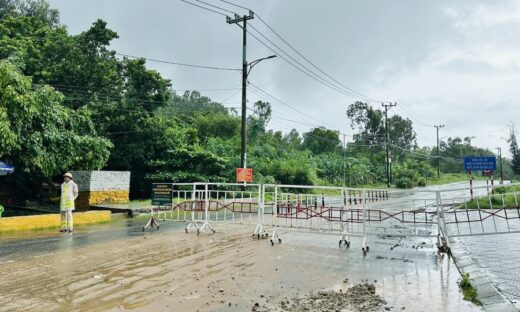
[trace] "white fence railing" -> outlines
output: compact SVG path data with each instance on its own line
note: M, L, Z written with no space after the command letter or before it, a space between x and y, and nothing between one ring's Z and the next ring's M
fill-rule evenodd
M185 232L214 232L213 223L235 223L255 225L254 238L265 238L271 235L271 243L281 242L278 229L282 228L340 235L340 245L350 246L350 236L360 236L363 240L362 248L365 253L369 248L366 244L367 235L442 237L446 238L470 235L498 234L520 232L520 208L518 204L520 194L516 192L493 194L496 189L503 186L485 186L473 188L475 196L470 195L469 189L465 188L436 190L416 189L406 191L380 189L266 184L202 183L172 183L172 205L153 208L159 219L189 222Z

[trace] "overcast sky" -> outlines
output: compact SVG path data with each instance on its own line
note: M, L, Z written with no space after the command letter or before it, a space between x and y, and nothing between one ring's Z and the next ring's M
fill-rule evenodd
M373 99L397 102L398 107L390 110L405 117L412 116L420 145L435 145L435 124L446 124L440 136L475 136L475 143L489 148L502 147L505 155L509 154L505 139L509 122L520 122L520 1L455 1L299 0L234 1L252 9L301 53L322 70L345 86ZM113 43L113 48L121 53L163 60L211 66L237 68L241 66L241 28L226 23L225 17L176 0L50 0L51 6L60 10L62 21L73 35L84 31L98 18L104 19L121 37ZM349 134L353 133L345 116L346 106L359 99L342 94L313 80L279 57L259 63L250 74L249 81L304 114L271 100L273 111L272 128L287 131L294 128L305 132L314 125L322 125ZM241 86L240 72L197 69L157 63L148 63L173 82L174 89L233 89ZM240 106L240 89L201 92L229 107ZM250 24L304 65L318 73L316 69L304 61L255 18ZM248 35L248 59L252 60L274 54L252 37ZM241 13L246 12L217 0L204 1ZM252 92L247 95L250 103L262 98Z

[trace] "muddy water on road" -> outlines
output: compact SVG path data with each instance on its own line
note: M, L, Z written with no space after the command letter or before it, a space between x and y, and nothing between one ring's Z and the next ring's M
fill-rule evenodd
M372 237L370 253L362 257L360 242L354 239L350 250L338 249L336 236L307 234L288 231L282 232L283 244L272 247L266 240L251 240L251 227L219 224L215 236L185 234L180 232L161 233L157 232L140 237L122 239L67 250L54 254L32 257L5 263L0 266L0 311L193 311L250 311L256 302L267 307L277 308L282 300L306 295L317 290L351 286L366 280L376 284L376 290L393 310L404 308L414 311L472 311L478 309L462 300L457 287L458 272L448 258L437 258L431 241L426 241L417 249L417 242L385 238ZM63 238L62 244L71 243Z

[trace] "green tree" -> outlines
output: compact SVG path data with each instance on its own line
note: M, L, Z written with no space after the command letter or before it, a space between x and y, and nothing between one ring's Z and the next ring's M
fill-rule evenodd
M334 130L327 129L324 127L319 127L313 129L310 131L303 134L303 147L309 150L315 154L326 153L330 153L335 151L341 147L341 142L339 138L339 132Z
M22 175L31 176L31 181L40 182L64 171L74 169L101 169L105 164L109 156L109 149L113 146L108 140L97 135L88 110L81 110L75 111L62 106L63 96L48 86L33 87L31 79L22 75L15 66L4 61L0 61L0 122L2 145L0 152L0 158L12 163L18 168L16 176Z
M515 174L520 174L520 151L518 147L517 138L517 131L515 125L516 124L511 124L509 128L509 135L508 142L510 145L510 150L512 158L511 163L511 168Z
M266 102L258 101L253 104L253 115L249 116L247 121L248 125L248 138L253 142L254 142L265 134L267 125L271 118L272 109L270 103Z
M388 119L388 131L389 141L393 146L393 155L398 156L403 156L406 152L417 148L416 133L413 128L413 122L409 119L405 119L398 115L394 115Z
M40 20L50 26L53 26L59 23L59 13L56 9L51 9L49 4L44 0L0 0L0 19L6 18L10 16L25 16L34 17Z

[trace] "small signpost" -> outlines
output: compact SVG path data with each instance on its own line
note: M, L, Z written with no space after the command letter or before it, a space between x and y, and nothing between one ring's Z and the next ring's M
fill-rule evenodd
M249 182L253 182L253 169L251 168L237 168L236 171L236 179L237 183L246 182L251 183Z
M172 203L172 199L173 191L172 184L168 183L153 183L152 186L152 205L157 206L171 205Z
M470 190L471 198L473 198L473 176L472 171L483 171L484 174L491 177L491 181L493 181L492 174L494 170L496 170L496 156L468 156L464 158L464 168L468 173L470 177Z
M173 189L173 185L169 183L152 183L152 206L158 206L159 210L161 206L167 206L172 204ZM148 222L143 228L143 232L146 228L151 227L151 228L155 227L159 230L160 226L158 222L153 216L153 207L152 207L151 214L151 218Z

